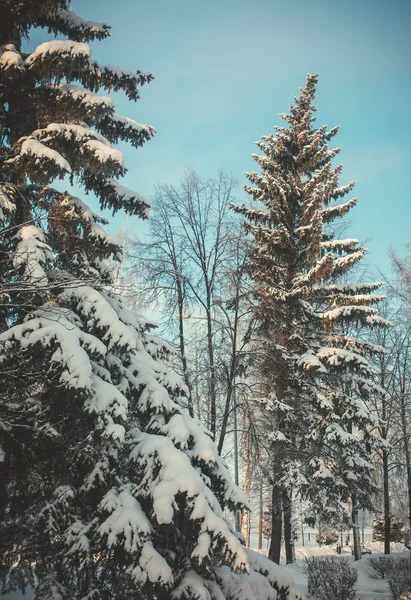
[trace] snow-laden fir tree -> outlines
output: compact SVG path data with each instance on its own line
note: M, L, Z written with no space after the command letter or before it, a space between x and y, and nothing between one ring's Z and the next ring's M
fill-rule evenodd
M121 258L120 242L104 232L101 219L81 199L53 187L53 181L67 175L86 191L95 192L101 207L145 217L148 201L117 182L126 171L123 156L112 144L124 139L137 148L154 135L154 129L117 114L112 100L98 91L122 91L132 100L138 100L140 85L151 80L152 75L103 65L93 59L87 42L109 36L109 26L85 21L69 9L68 0L2 1L0 24L0 87L2 139L0 158L2 329L0 336L0 483L1 594L34 585L37 600L111 600L129 598L137 600L268 600L297 598L288 577L263 557L243 548L223 514L223 509L241 509L245 499L233 483L207 431L183 410L184 384L161 362L168 349L151 334L151 324L127 310L112 289L112 264ZM60 37L42 44L29 54L22 53L22 41L33 27L43 27Z
M253 156L262 172L245 174L253 185L245 187L253 203L234 208L245 216L245 225L252 238L249 271L254 282L255 316L259 325L258 344L261 350L260 370L266 395L263 413L271 446L271 474L273 485L273 532L270 555L278 563L283 515L288 561L292 560L291 495L297 491L311 500L313 513L331 521L342 518L347 500L353 501L353 518L359 506L368 507L372 490L371 453L375 441L374 424L365 404L370 395L384 393L377 383L369 359L375 353L384 352L381 347L362 341L361 332L362 327L386 326L387 322L378 315L375 305L383 297L375 293L381 283L346 284L348 272L364 257L365 250L356 239L338 239L336 221L345 215L357 202L356 198L340 201L354 188L354 182L342 186L338 183L343 165L333 165L340 148L330 149L328 144L338 131L338 127L328 130L326 125L315 129L313 101L317 82L317 75L308 75L305 87L290 108L290 114L280 115L287 125L256 143L263 154Z

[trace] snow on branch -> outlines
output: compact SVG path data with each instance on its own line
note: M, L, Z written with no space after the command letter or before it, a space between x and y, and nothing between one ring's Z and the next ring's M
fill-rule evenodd
M18 77L25 72L24 62L20 53L18 52L13 44L7 44L0 47L0 81L10 77Z
M358 200L357 198L353 198L345 203L340 205L335 206L326 208L321 211L322 218L325 223L331 222L336 218L343 217L357 204Z
M357 353L344 349L332 347L323 347L318 350L317 355L320 359L325 360L331 366L337 366L343 364L352 363L359 367L364 371L370 373L372 370L370 363L364 357Z
M98 125L98 128L115 143L120 139L125 141L129 141L134 147L140 147L147 141L153 138L156 132L154 127L138 123L134 120L116 113L108 114Z
M47 283L48 280L44 268L47 262L53 259L51 247L46 244L46 239L45 232L41 229L33 225L26 225L19 230L17 236L20 240L16 248L13 260L14 267L22 272L22 279L27 282L41 286Z
M355 248L360 242L356 239L352 239L348 238L341 240L325 241L321 242L321 246L328 249L333 250L346 251Z
M334 269L335 260L333 254L329 252L325 255L316 263L314 267L309 270L308 273L302 275L295 278L295 285L299 286L305 283L305 282L326 281Z
M4 220L6 216L11 214L15 212L16 208L16 204L13 197L15 190L14 185L5 183L6 184L0 184L0 220Z
M192 569L187 572L178 586L170 595L171 600L178 600L182 598L196 598L196 600L211 600L213 597L218 598L217 591L215 596L210 596L208 584L212 582L205 582L203 578ZM222 600L225 600L222 595Z
M118 208L122 208L126 213L132 215L137 214L144 219L148 218L148 210L150 207L150 203L147 198L122 185L116 180L112 178L99 179L101 207L107 207L116 212Z
M372 314L374 315L369 315L366 319L367 323L373 326L379 326L383 327L390 328L394 326L393 322L380 316L376 314Z
M110 489L100 502L99 509L102 513L107 515L99 528L99 534L107 536L107 544L109 548L121 545L129 552L137 553L141 546L141 541L148 539L153 530L150 522L142 509L140 504L133 494L131 484L126 484L121 490Z
M46 128L37 130L32 133L33 137L47 143L54 144L65 142L65 149L67 146L67 142L70 142L70 150L71 154L76 154L80 153L82 159L88 162L98 163L102 166L111 163L117 166L121 173L125 167L123 154L118 150L112 147L106 138L92 129L80 124L50 123ZM82 167L77 167L78 170Z
M302 355L299 359L297 364L302 367L306 370L315 370L319 372L327 373L327 370L322 363L319 357L309 352Z
M138 87L150 82L153 78L152 74L119 67L115 65L104 65L96 61L91 61L91 48L86 43L69 40L54 40L39 45L26 59L25 63L27 67L41 79L47 82L65 78L68 83L78 79L84 87L88 87L93 93L102 88L115 91L123 90L130 100L136 101L140 98Z
M56 60L68 59L72 60L79 57L86 59L86 64L88 64L91 54L91 48L87 44L70 40L54 40L42 43L26 58L25 63L29 68L36 68L49 58Z
M261 554L249 548L246 548L246 552L249 563L251 569L263 575L275 589L282 592L286 600L297 600L300 598L293 589L293 581L291 576L284 569Z
M147 471L154 470L159 472L158 479L148 492L153 501L153 511L156 521L160 524L171 524L176 508L176 495L186 493L192 507L190 519L201 522L201 532L210 534L211 538L218 539L224 544L226 551L234 560L234 569L245 570L247 563L247 558L239 541L231 532L223 517L221 509L216 498L212 492L205 484L198 471L193 468L187 455L178 450L169 438L135 431L133 438L136 444L129 457ZM201 543L194 548L192 556L199 560L202 547Z
M84 72L82 79L92 91L96 91L102 87L106 89L115 91L124 90L130 100L137 101L140 97L139 91L138 87L150 82L154 79L152 74L119 67L116 65L104 65L94 60L90 65L88 72Z
M174 580L171 568L163 557L158 553L150 542L145 542L142 549L139 560L139 564L133 568L129 568L128 571L137 584L145 584L146 582L155 583L159 583L166 588L172 585Z
M51 123L45 128L34 131L29 138L20 138L16 147L16 156L4 162L9 169L18 169L30 177L33 182L47 184L56 177L62 178L67 174L89 171L89 177L93 176L99 179L102 170L109 176L121 176L126 172L123 155L119 150L112 148L110 143L99 133L83 125L60 123Z
M46 183L57 177L63 178L66 174L71 173L71 166L63 156L57 151L50 148L38 140L32 137L28 137L19 139L17 148L18 152L16 156L5 161L5 166L10 169L19 170L26 173L33 182Z
M105 427L104 435L122 440L124 439L125 431L123 426L112 422L108 415L126 421L128 404L127 399L112 383L105 381L97 375L93 373L93 387L94 393L85 402L84 407L87 412L102 415L105 419L104 425Z
M325 312L320 315L324 321L335 322L341 319L354 319L359 318L363 320L367 319L371 316L375 316L378 312L376 308L365 306L360 306L353 305L349 306L344 306L335 308Z
M89 90L80 86L72 84L62 84L51 87L56 91L58 101L62 101L70 99L84 110L87 118L91 117L96 120L99 120L107 114L111 114L114 110L115 106L113 100L108 96L98 96Z
M76 312L87 320L88 329L95 329L101 333L101 338L107 345L108 350L117 346L127 349L132 349L136 348L136 342L135 337L132 332L119 318L116 312L110 305L101 293L97 290L87 286L74 289L69 288L60 295L60 299L74 305Z
M69 311L65 312L52 302L34 313L26 322L14 327L0 335L0 364L6 361L9 346L17 342L23 351L36 345L53 350L50 360L51 365L59 371L59 380L62 386L68 389L81 390L87 394L91 394L93 389L93 381L91 364L89 359L88 352L102 356L106 350L104 345L96 338L75 327L69 317Z
M98 23L91 21L87 21L78 16L74 11L58 8L54 16L55 20L54 27L59 29L63 33L73 39L85 41L91 41L96 39L100 40L110 36L110 26L103 23Z
M380 288L385 283L381 282L366 282L362 283L352 284L349 283L333 284L314 286L313 290L316 296L329 295L334 295L343 294L349 296L354 296L358 294L367 294L372 292Z
M373 354L384 354L388 351L382 346L374 343L350 336L346 335L332 335L327 338L328 343L334 346L342 346L346 350L350 350L358 355L358 354L363 355L366 353Z
M362 248L344 256L336 258L334 262L334 275L341 275L345 273L360 260L362 259L366 252L366 248Z

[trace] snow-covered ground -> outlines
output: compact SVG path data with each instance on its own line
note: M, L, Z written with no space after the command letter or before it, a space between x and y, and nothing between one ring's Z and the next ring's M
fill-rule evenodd
M374 579L369 577L367 567L367 556L359 561L355 562L347 546L342 552L340 556L349 557L353 565L358 570L358 580L356 590L358 600L391 600L391 595L389 591L387 580ZM297 561L295 565L285 565L285 556L282 554L283 567L293 577L297 590L307 599L311 599L307 591L307 579L303 571L303 562L305 557L314 556L338 556L335 549L335 545L319 547L314 541L303 546L296 544L296 555ZM34 600L34 591L28 589L24 596L19 592L11 593L5 596L5 600ZM393 555L409 557L411 553L401 544L391 543L391 551ZM365 544L372 550L373 556L383 553L383 542L371 542ZM256 545L256 539L252 536L252 546Z
M349 557L353 565L358 570L358 579L356 589L358 599L363 600L390 600L391 596L387 580L374 579L369 576L367 566L367 555L362 560L355 562L348 547L342 551L341 556L345 557ZM296 545L296 565L288 566L283 565L287 572L292 575L298 591L307 599L312 597L308 595L307 586L307 578L303 572L303 562L305 557L314 556L338 556L335 546L325 546L319 547L317 544L313 543L308 545L302 546ZM391 551L393 555L410 557L410 552L401 544L392 543L391 546ZM366 546L371 549L374 556L383 554L383 542L367 542ZM285 563L285 556L282 557Z

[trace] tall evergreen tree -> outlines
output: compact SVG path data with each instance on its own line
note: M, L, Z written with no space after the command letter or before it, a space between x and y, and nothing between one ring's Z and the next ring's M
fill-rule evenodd
M288 126L276 128L276 134L265 136L256 144L264 155L253 155L262 172L246 174L253 186L245 186L253 204L233 207L245 216L245 225L252 238L249 271L254 282L255 316L259 326L258 343L262 349L259 367L265 384L265 400L263 411L271 444L273 493L271 558L279 563L282 521L286 540L287 562L292 561L291 496L295 490L311 499L313 513L329 520L341 518L346 503L351 497L354 518L359 506L368 507L372 488L370 456L374 442L374 424L365 405L369 395L382 393L368 359L373 353L384 352L381 347L362 341L357 334L362 327L384 326L389 324L379 316L374 305L383 297L374 293L381 283L345 284L347 274L362 258L365 252L356 239L338 239L334 221L345 215L358 202L355 198L341 204L340 200L354 188L354 182L340 187L339 180L343 165L333 166L333 160L340 148L330 149L328 144L339 128L314 127L314 97L317 81L317 75L308 75L306 85L290 108L290 114L280 115Z
M109 36L109 26L85 21L69 9L69 0L2 0L0 24L0 88L2 139L0 154L2 329L0 336L0 446L0 541L2 557L0 593L35 585L37 600L157 599L205 600L274 598L297 599L289 578L266 559L244 549L223 516L223 508L241 509L245 499L233 483L206 430L183 410L185 386L161 361L168 350L151 332L150 323L126 310L112 288L110 261L121 259L119 241L103 232L102 219L77 197L52 187L54 179L67 176L98 197L101 207L145 217L148 201L116 181L126 172L122 154L110 145L124 139L137 148L154 135L154 129L117 114L111 98L94 94L100 90L123 90L130 100L138 100L140 86L152 79L152 75L98 64L85 42ZM43 27L56 34L72 38L44 42L29 55L22 53L22 41L33 27Z

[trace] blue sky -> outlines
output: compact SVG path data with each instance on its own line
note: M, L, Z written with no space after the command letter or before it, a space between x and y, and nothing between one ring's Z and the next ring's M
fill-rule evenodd
M93 56L100 61L152 72L156 80L142 88L141 99L137 104L128 103L122 94L114 94L118 112L158 128L156 138L138 150L124 148L128 169L125 184L150 197L157 182L178 183L185 166L193 166L201 175L212 176L219 168L232 172L240 181L238 197L243 198L244 171L257 168L250 155L257 150L253 142L279 124L278 112L287 112L293 96L304 83L307 72L318 72L320 77L316 100L318 124L341 125L341 130L335 141L342 149L340 160L344 165L342 184L354 179L358 182L354 191L361 201L350 214L349 235L366 242L370 261L384 267L388 266L387 252L391 245L401 250L406 240L411 239L410 222L411 117L410 112L411 80L411 2L399 0L253 0L207 0L139 0L74 0L71 7L84 18L107 22L113 27L111 39L93 44ZM124 218L116 217L112 229L122 224ZM141 229L138 219L126 224ZM43 32L32 41L40 42L45 37Z

